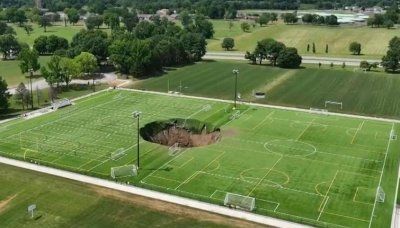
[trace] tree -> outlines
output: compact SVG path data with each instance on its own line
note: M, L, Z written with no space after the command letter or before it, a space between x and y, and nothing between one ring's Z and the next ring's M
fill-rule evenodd
M270 20L273 22L277 22L278 20L278 14L274 12L273 11L270 15Z
M397 37L392 38L392 39L389 43L389 50L388 50L386 55L382 58L382 65L385 69L386 71L391 72L395 72L400 69L400 38L396 36Z
M291 47L283 49L281 52L280 52L276 61L278 66L282 68L297 68L301 65L302 59L302 58L298 53L297 49L295 48L289 48Z
M51 26L51 21L49 17L45 15L41 17L39 23L40 27L43 27L45 33L46 31L47 33L47 27Z
M258 22L262 28L263 25L267 25L270 21L270 14L266 13L262 13L260 17L258 18Z
M387 27L385 28L390 29L394 27L394 22L392 20L388 19L384 21L384 27Z
M33 29L32 25L24 24L23 27L28 36L30 35L30 34L33 30Z
M197 14L194 21L195 21L194 26L189 26L187 29L192 32L196 33L200 33L207 39L208 39L212 38L215 32L213 28L213 24L207 20L206 20L204 16L200 14Z
M249 32L250 30L250 24L246 22L242 22L244 23L241 23L241 28L243 32Z
M200 61L203 56L205 55L206 51L206 46L207 44L206 40L202 34L194 33L190 33L190 32L182 35L180 39L186 52L192 61Z
M2 22L0 20L0 35L10 34L12 35L16 35L16 34L15 30L11 27L6 24L8 23Z
M361 53L361 44L357 42L352 42L349 46L349 51L352 52L353 55L360 55Z
M132 32L136 26L139 22L139 19L137 15L136 11L131 12L133 13L129 13L125 14L122 18L122 21L124 24L127 31Z
M260 65L262 64L262 60L264 59L268 59L272 65L272 66L276 66L276 62L280 52L285 49L285 45L284 44L273 39L268 38L270 39L265 39L258 42L256 47L254 53L257 57Z
M281 16L284 21L284 23L289 24L294 24L298 22L298 19L296 14L294 13L283 13Z
M142 39L150 38L153 34L155 27L156 26L152 23L147 21L142 21L136 26L135 30L135 34L137 38Z
M33 48L39 52L39 54L47 54L47 36L43 36L43 35L35 39L34 43Z
M126 74L130 73L135 77L140 77L144 75L147 70L147 68L151 61L151 51L149 42L144 40L136 39L131 40L118 40L114 41L110 47L111 59L114 63L120 72Z
M113 30L114 30L120 27L120 22L118 14L117 14L114 12L106 12L103 17L104 17L104 22L107 26Z
M325 53L328 53L329 52L329 48L328 44L326 44Z
M234 48L235 44L234 39L232 38L224 38L222 44L221 43L222 48L223 48L227 51L228 51Z
M41 67L41 71L42 75L51 88L55 88L54 87L55 84L58 88L59 84L63 82L63 78L61 64L61 57L56 55L53 55L48 62L46 68L45 66ZM52 99L54 98L56 97L52 97Z
M378 27L378 28L382 26L383 24L384 26L385 19L384 15L380 14L375 14L374 16L370 17L367 21L367 25L373 27Z
M184 28L188 28L189 26L189 25L193 24L193 21L190 15L189 16L189 12L185 10L186 11L182 11L179 15L179 17L181 21L182 25Z
M234 26L234 22L233 24L232 20L229 20L228 25L229 30L231 30Z
M108 57L108 48L109 44L108 35L104 31L98 30L82 30L74 36L71 43L71 47L69 56L74 57L78 55L82 52L88 52L94 55L99 61L104 60Z
M92 54L87 52L82 52L82 53L74 58L74 59L79 67L78 66L79 71L85 75L91 75L92 77L92 82L93 90L95 90L95 77L94 72L98 70L98 66L96 57Z
M21 28L22 26L27 20L27 18L24 10L20 9L18 9L14 14L12 18L11 17L11 22L15 23L19 23L18 24Z
M67 14L69 22L74 25L79 21L80 17L78 10L74 8L71 8L67 10Z
M371 71L372 68L377 68L379 64L380 63L370 63L367 61L361 61L360 64L360 68L366 71Z
M310 50L310 44L307 44L307 52L311 51Z
M80 73L80 69L81 69L79 64L75 59L71 59L66 57L63 57L60 62L60 64L62 75L62 81L66 83L67 90L68 88L69 90L69 85L73 78L77 78L78 77Z
M339 25L337 16L333 15L331 15L326 17L325 18L325 24L330 25Z
M24 83L20 83L15 90L14 98L16 102L17 103L21 104L23 110L25 110L25 106L27 110L30 103L31 105L31 98L29 90L26 87Z
M32 50L28 48L23 48L19 54L18 58L20 61L19 66L22 73L26 73L30 71L30 70L37 71L40 69L39 56L38 52L34 49Z
M21 47L20 46L19 42L17 40L14 36L10 34L5 34L7 35L1 35L0 38L0 52L3 53L3 59L6 59L11 56L15 54L18 55L19 52Z
M87 29L91 30L95 28L99 29L100 27L103 23L103 17L99 15L92 15L86 18L88 19L85 20L85 24L87 28Z
M313 42L312 47L312 51L315 55L316 51L316 46L314 42Z
M3 111L7 110L9 106L8 99L10 96L10 94L8 92L8 86L6 80L4 79L0 76L0 109Z
M252 64L255 65L257 61L257 55L256 57L255 53L251 53L247 51L245 55L245 59L249 59L247 60L251 61Z

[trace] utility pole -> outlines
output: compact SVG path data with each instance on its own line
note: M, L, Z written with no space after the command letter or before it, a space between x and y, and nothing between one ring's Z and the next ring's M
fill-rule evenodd
M140 149L139 145L140 135L140 118L141 112L139 111L135 111L131 114L134 116L132 117L137 119L137 169L139 169L140 161Z
M30 70L29 68L30 76L30 93L31 97L30 95L31 101L31 108L33 111L34 106L33 108L33 95L32 80L34 70L31 68Z
M235 76L235 84L234 99L234 109L238 108L237 107L237 85L239 70L237 69L235 69L232 71Z

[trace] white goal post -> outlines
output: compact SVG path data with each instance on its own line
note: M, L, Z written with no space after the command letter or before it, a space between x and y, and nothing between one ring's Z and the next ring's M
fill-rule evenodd
M124 165L126 166L112 167L111 169L111 173L110 175L113 179L126 177L133 176L137 176L137 167L134 165Z
M110 154L110 159L115 161L116 160L117 160L126 155L126 150L123 148L119 148L121 149L118 149Z
M249 211L253 211L255 208L255 198L253 197L246 196L232 193L228 193L225 195L224 204L224 205L230 207L243 210Z
M333 105L340 106L340 109L343 109L343 102L331 101L327 100L326 102L325 100L325 108L329 107L327 106L329 105Z
M390 133L390 140L397 140L397 135L393 129L392 129Z
M380 185L377 189L377 193L376 198L377 202L382 203L385 201L385 193L382 187Z

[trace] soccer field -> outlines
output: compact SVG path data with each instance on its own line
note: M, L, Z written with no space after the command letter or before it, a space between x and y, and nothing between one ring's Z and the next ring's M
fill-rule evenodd
M221 128L222 140L209 146L184 149L172 154L168 147L140 140L140 168L137 177L120 177L119 181L174 194L222 205L226 194L233 193L255 198L255 213L318 226L345 227L389 227L394 203L398 172L399 140L390 140L391 131L399 132L399 125L395 123L330 115L312 114L303 112L241 105L237 111L232 111L232 105L225 102L118 90L103 93L79 100L74 105L34 119L12 121L0 126L0 154L86 174L110 179L110 168L136 163L136 120L132 118L132 111L142 111L141 126L154 121L181 118L197 119ZM111 153L122 150L125 154L117 159L112 159ZM379 184L385 194L375 194ZM375 200L384 196L384 203Z

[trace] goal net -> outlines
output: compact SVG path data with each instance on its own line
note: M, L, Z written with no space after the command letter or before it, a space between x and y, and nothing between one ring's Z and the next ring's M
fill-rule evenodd
M237 194L232 193L228 193L225 195L224 204L226 206L235 208L249 211L253 211L255 207L255 198L253 197L245 196Z
M117 160L126 155L126 150L123 148L119 148L121 149L118 149L115 151L111 153L110 158L110 159L115 161L116 160Z
M58 110L57 109L72 105L72 102L68 99L64 98L66 99L63 99L52 102L52 107L54 110Z
M394 130L391 130L390 135L390 139L393 140L397 140L397 135Z
M385 200L385 193L382 187L380 185L377 190L377 194L376 198L377 202L383 203Z
M126 177L133 176L137 176L137 167L134 165L126 165L124 166L116 167L112 167L111 170L111 176L113 179Z
M341 109L343 109L343 104L342 102L332 101L325 101L325 108L328 108L328 106L333 106L337 107Z

